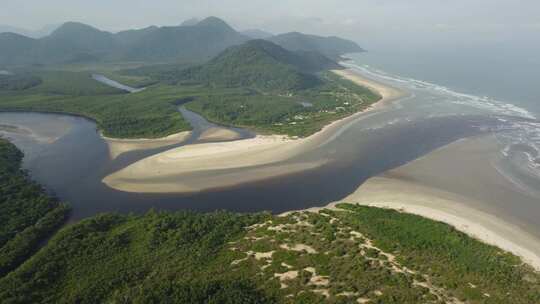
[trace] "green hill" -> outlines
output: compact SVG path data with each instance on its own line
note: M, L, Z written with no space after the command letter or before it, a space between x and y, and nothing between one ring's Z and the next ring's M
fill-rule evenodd
M189 68L178 73L177 78L181 83L201 83L209 86L238 87L249 87L265 91L284 91L304 89L320 84L320 80L310 73L332 68L340 68L336 63L321 55L308 53L297 53L286 50L276 44L263 40L252 40L242 45L229 48L204 65Z
M293 51L307 51L320 53L334 59L347 53L363 52L364 50L356 43L352 41L333 36L329 37L325 37L313 35L309 35L297 32L291 32L270 37L267 39L281 46L286 49Z

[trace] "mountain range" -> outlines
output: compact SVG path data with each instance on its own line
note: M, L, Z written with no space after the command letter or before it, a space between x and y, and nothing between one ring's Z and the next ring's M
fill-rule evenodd
M142 29L125 31L114 33L99 30L91 26L75 22L69 22L64 24L47 36L40 38L32 38L15 33L0 33L0 65L57 64L123 61L166 62L206 62L231 46L238 45L254 39L247 35L256 33L261 35L262 31L257 32L251 31L244 33L238 32L224 21L215 17L209 17L200 21L194 20L189 20L178 26L157 27L153 26ZM298 33L289 33L278 35L264 34L265 38L289 50L315 52L331 57L335 57L347 53L364 51L357 44L351 41L335 37L323 37Z
M60 24L55 24L47 25L40 29L35 30L31 30L12 26L8 25L1 24L0 27L0 33L9 32L33 38L41 38L51 34L52 32L60 26Z

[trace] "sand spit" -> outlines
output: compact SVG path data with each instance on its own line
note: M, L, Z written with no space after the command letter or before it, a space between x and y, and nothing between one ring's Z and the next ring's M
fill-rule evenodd
M182 132L173 134L166 137L153 139L120 139L110 138L102 136L109 148L110 159L114 159L124 153L137 150L141 150L157 148L179 143L184 141L189 138L191 132Z
M20 137L26 138L40 144L52 144L69 133L73 126L68 122L62 119L54 120L54 123L50 124L45 128L40 125L33 125L27 126L23 123L15 122L3 123L5 122L0 123L0 137L3 136L7 138Z
M395 101L398 98L404 97L406 95L403 91L370 79L363 76L356 71L351 69L347 69L343 70L333 70L332 72L357 84L361 86L367 87L375 93L380 95L384 98L372 105L371 109L383 107L389 102Z
M327 160L322 159L316 162L297 164L284 164L285 161L311 150L327 142L335 133L362 114L361 112L331 123L315 134L304 139L292 139L282 136L258 136L254 138L229 142L199 144L180 147L144 159L106 177L102 182L115 189L128 192L149 193L178 193L200 191L240 184L246 182L251 182L316 168L326 164ZM333 71L339 75L378 92L382 97L370 110L405 96L403 92L374 81L362 77L352 70ZM230 172L241 168L242 172Z

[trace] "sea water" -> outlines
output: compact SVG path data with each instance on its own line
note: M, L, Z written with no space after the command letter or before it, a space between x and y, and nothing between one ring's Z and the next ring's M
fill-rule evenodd
M540 60L529 50L507 48L496 50L488 49L479 46L457 51L453 49L429 50L375 50L365 53L347 55L352 59L346 65L374 78L414 92L422 91L433 95L430 105L418 105L429 109L427 115L438 116L447 116L471 113L495 117L503 123L504 128L494 133L500 144L499 159L493 164L500 173L517 186L532 195L540 197L540 119L540 91L539 80Z

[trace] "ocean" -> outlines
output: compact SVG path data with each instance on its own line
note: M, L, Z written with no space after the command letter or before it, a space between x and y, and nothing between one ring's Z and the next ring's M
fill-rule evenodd
M374 50L364 53L347 55L352 59L347 65L375 78L413 92L421 92L430 94L429 104L425 104L426 100L422 99L423 104L419 105L413 102L408 104L422 109L423 115L434 116L447 116L468 114L472 113L496 118L503 123L503 128L493 131L500 143L500 158L493 164L500 173L529 194L540 197L540 87L539 82L540 60L531 49L505 46L498 49L477 46L466 49L414 50L393 49Z

